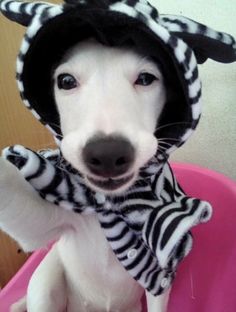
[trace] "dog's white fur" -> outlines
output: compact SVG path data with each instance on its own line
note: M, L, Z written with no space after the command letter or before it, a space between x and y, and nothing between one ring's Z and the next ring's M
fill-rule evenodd
M144 165L155 153L157 149L157 141L153 134L156 126L158 117L162 111L165 100L165 91L162 74L156 64L147 58L127 49L109 48L92 41L81 42L65 56L64 61L55 71L54 78L63 73L68 73L75 77L78 82L78 87L70 90L59 90L55 82L55 98L59 111L64 139L62 140L61 149L63 154L71 164L86 176L94 176L86 169L81 156L83 148L89 139L101 132L106 135L114 135L119 134L131 142L135 149L135 161L133 165L125 176L134 173L133 179L115 192L122 192L135 182L140 167ZM158 79L148 86L135 85L135 81L141 73L151 73ZM87 179L86 181L89 186L96 189Z
M64 311L67 305L67 312L136 312L141 311L141 299L144 291L139 285L125 270L116 258L108 244L95 215L82 216L64 210L41 199L26 181L22 178L14 167L0 158L1 169L0 174L0 194L4 194L1 200L0 213L0 227L18 241L25 250L32 250L46 245L48 241L59 239L33 274L29 285L26 301L21 301L12 307L12 311L23 311L27 301L28 312L55 312ZM61 120L62 130L64 137L61 147L64 157L86 176L90 174L81 157L81 152L89 138L101 131L106 135L115 134L120 134L131 142L135 148L136 154L135 162L130 170L134 175L133 180L112 193L121 192L128 188L137 176L138 170L156 151L157 143L153 133L156 126L156 122L165 102L165 91L162 74L154 63L130 50L105 47L97 43L90 41L78 45L67 54L63 62L56 70L54 74L55 81L57 76L61 73L69 73L76 77L79 83L78 87L67 91L58 89L55 82L55 96ZM167 303L168 294L157 297L147 294L148 312L165 312ZM134 84L138 76L142 72L148 72L154 74L158 79L149 86L142 86ZM93 189L98 188L88 182Z

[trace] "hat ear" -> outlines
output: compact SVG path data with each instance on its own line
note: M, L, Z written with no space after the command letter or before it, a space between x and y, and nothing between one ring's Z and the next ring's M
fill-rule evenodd
M27 2L11 0L0 0L0 10L7 18L24 26L28 26L30 23L32 19L42 8L51 7L51 5L46 3L47 2Z
M176 36L180 38L187 43L190 48L194 51L197 61L200 64L204 63L208 58L210 58L216 61L224 63L230 63L236 61L236 44L234 39L231 35L224 33L216 31L202 24L196 22L192 20L185 17L173 15L160 15L160 23L172 33Z

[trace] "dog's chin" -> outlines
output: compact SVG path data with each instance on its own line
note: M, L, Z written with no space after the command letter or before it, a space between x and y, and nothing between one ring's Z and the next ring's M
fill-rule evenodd
M132 173L130 174L125 176L121 178L115 178L101 179L97 178L87 175L84 176L86 184L88 185L88 187L97 192L103 193L107 195L113 196L118 195L128 190L133 184L136 179L137 175L138 174Z

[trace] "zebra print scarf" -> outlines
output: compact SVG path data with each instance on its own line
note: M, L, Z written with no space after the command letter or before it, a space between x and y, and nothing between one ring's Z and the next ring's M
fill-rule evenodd
M93 191L88 188L79 172L72 168L62 156L59 150L45 150L37 153L22 146L16 145L3 151L3 157L15 165L23 176L44 199L71 211L82 214L96 214L105 235L114 253L123 266L131 275L136 280L147 290L154 295L159 295L169 288L175 276L178 263L190 252L192 245L192 237L189 231L191 227L209 220L211 216L211 205L204 201L186 196L178 184L167 161L158 161L158 157L154 157L145 167L141 168L139 176L134 186L119 197L110 197Z

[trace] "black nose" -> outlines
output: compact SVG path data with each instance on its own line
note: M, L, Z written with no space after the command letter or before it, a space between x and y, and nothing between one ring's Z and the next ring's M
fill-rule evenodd
M115 177L123 174L128 171L132 164L134 160L135 152L133 146L128 141L121 137L107 136L108 137L95 138L87 143L83 150L83 159L88 169L94 174L104 177Z

